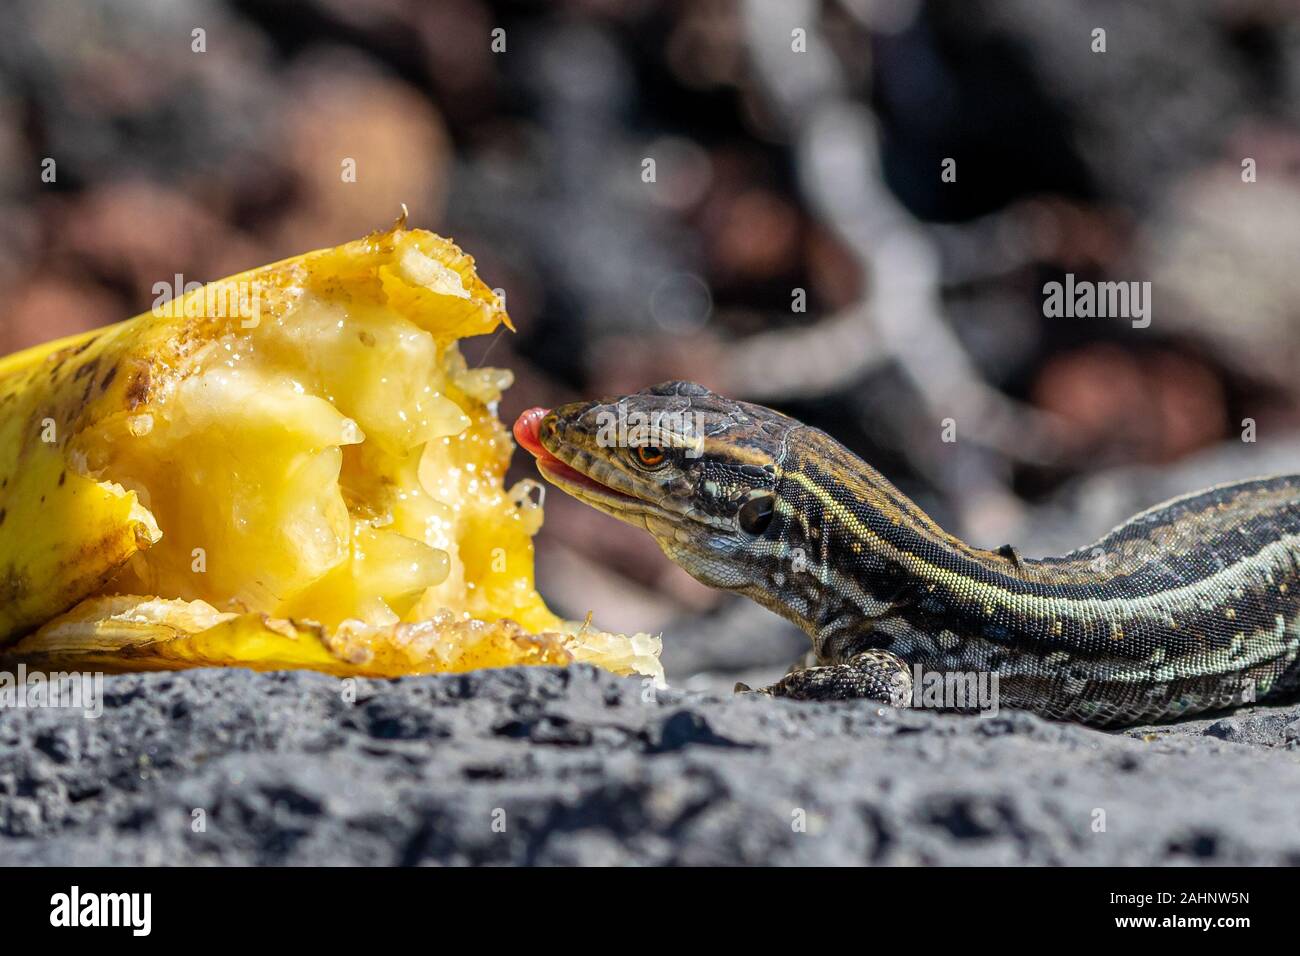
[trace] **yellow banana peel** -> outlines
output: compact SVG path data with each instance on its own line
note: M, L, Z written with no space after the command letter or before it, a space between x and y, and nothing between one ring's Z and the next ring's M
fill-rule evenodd
M514 445L495 413L509 371L467 367L456 341L510 324L502 303L454 243L400 221L390 230L184 291L134 319L0 359L0 653L36 666L116 671L230 665L267 669L305 667L343 675L394 676L516 664L590 661L617 672L662 678L657 637L612 635L564 622L550 612L534 587L532 538L541 524L540 491L530 479L506 490L503 479Z

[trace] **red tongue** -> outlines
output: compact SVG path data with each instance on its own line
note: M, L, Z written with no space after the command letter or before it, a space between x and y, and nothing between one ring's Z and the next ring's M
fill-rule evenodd
M534 407L524 411L519 417L513 427L513 434L518 444L538 459L552 459L553 457L541 444L539 436L540 421L548 414L550 410L540 407Z
M551 411L540 407L534 407L523 412L513 425L513 435L518 444L534 456L547 478L558 476L572 483L594 489L605 495L631 499L628 495L612 490L564 463L545 448L540 441L539 432L541 422Z

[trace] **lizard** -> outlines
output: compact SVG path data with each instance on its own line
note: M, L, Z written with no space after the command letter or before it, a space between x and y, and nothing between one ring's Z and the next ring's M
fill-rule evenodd
M798 700L864 699L907 706L919 676L932 673L997 675L998 705L1030 710L1048 718L1109 727L1171 719L1288 696L1300 683L1300 474L1223 484L1168 501L1130 518L1094 544L1059 557L1027 559L1012 546L982 550L945 531L885 477L830 435L764 406L729 399L694 383L673 380L626 396L526 410L513 432L547 481L582 502L651 534L668 557L705 585L747 596L798 625L811 638L811 653L774 684L754 692Z

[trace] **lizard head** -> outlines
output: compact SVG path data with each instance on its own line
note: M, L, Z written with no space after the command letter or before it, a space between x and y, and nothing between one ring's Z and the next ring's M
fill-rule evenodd
M764 407L730 400L694 383L674 381L653 386L635 394L617 398L567 404L551 410L536 408L524 412L513 427L517 442L536 457L539 470L548 481L587 504L652 534L668 557L709 586L731 589L754 587L762 581L776 555L783 518L778 498L787 436L799 423Z

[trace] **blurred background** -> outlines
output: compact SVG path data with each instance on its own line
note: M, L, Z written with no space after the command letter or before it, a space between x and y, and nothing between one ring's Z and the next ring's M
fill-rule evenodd
M471 361L511 367L517 378L501 412L508 423L519 410L681 377L782 409L830 432L875 464L948 528L987 548L1013 542L1027 556L1074 549L1160 499L1223 480L1300 469L1300 267L1300 18L1288 0L823 0L264 0L5 0L0 42L0 346L5 352L146 311L155 281L209 280L389 225L405 202L413 223L453 237L476 258L485 281L504 290L518 332L464 344ZM769 613L705 589L665 561L650 538L552 492L538 546L538 583L558 612L618 630L664 632L669 677L699 688L775 679L807 641ZM1151 283L1150 322L1045 315L1043 285L1065 278ZM343 159L355 159L355 182L340 177Z

